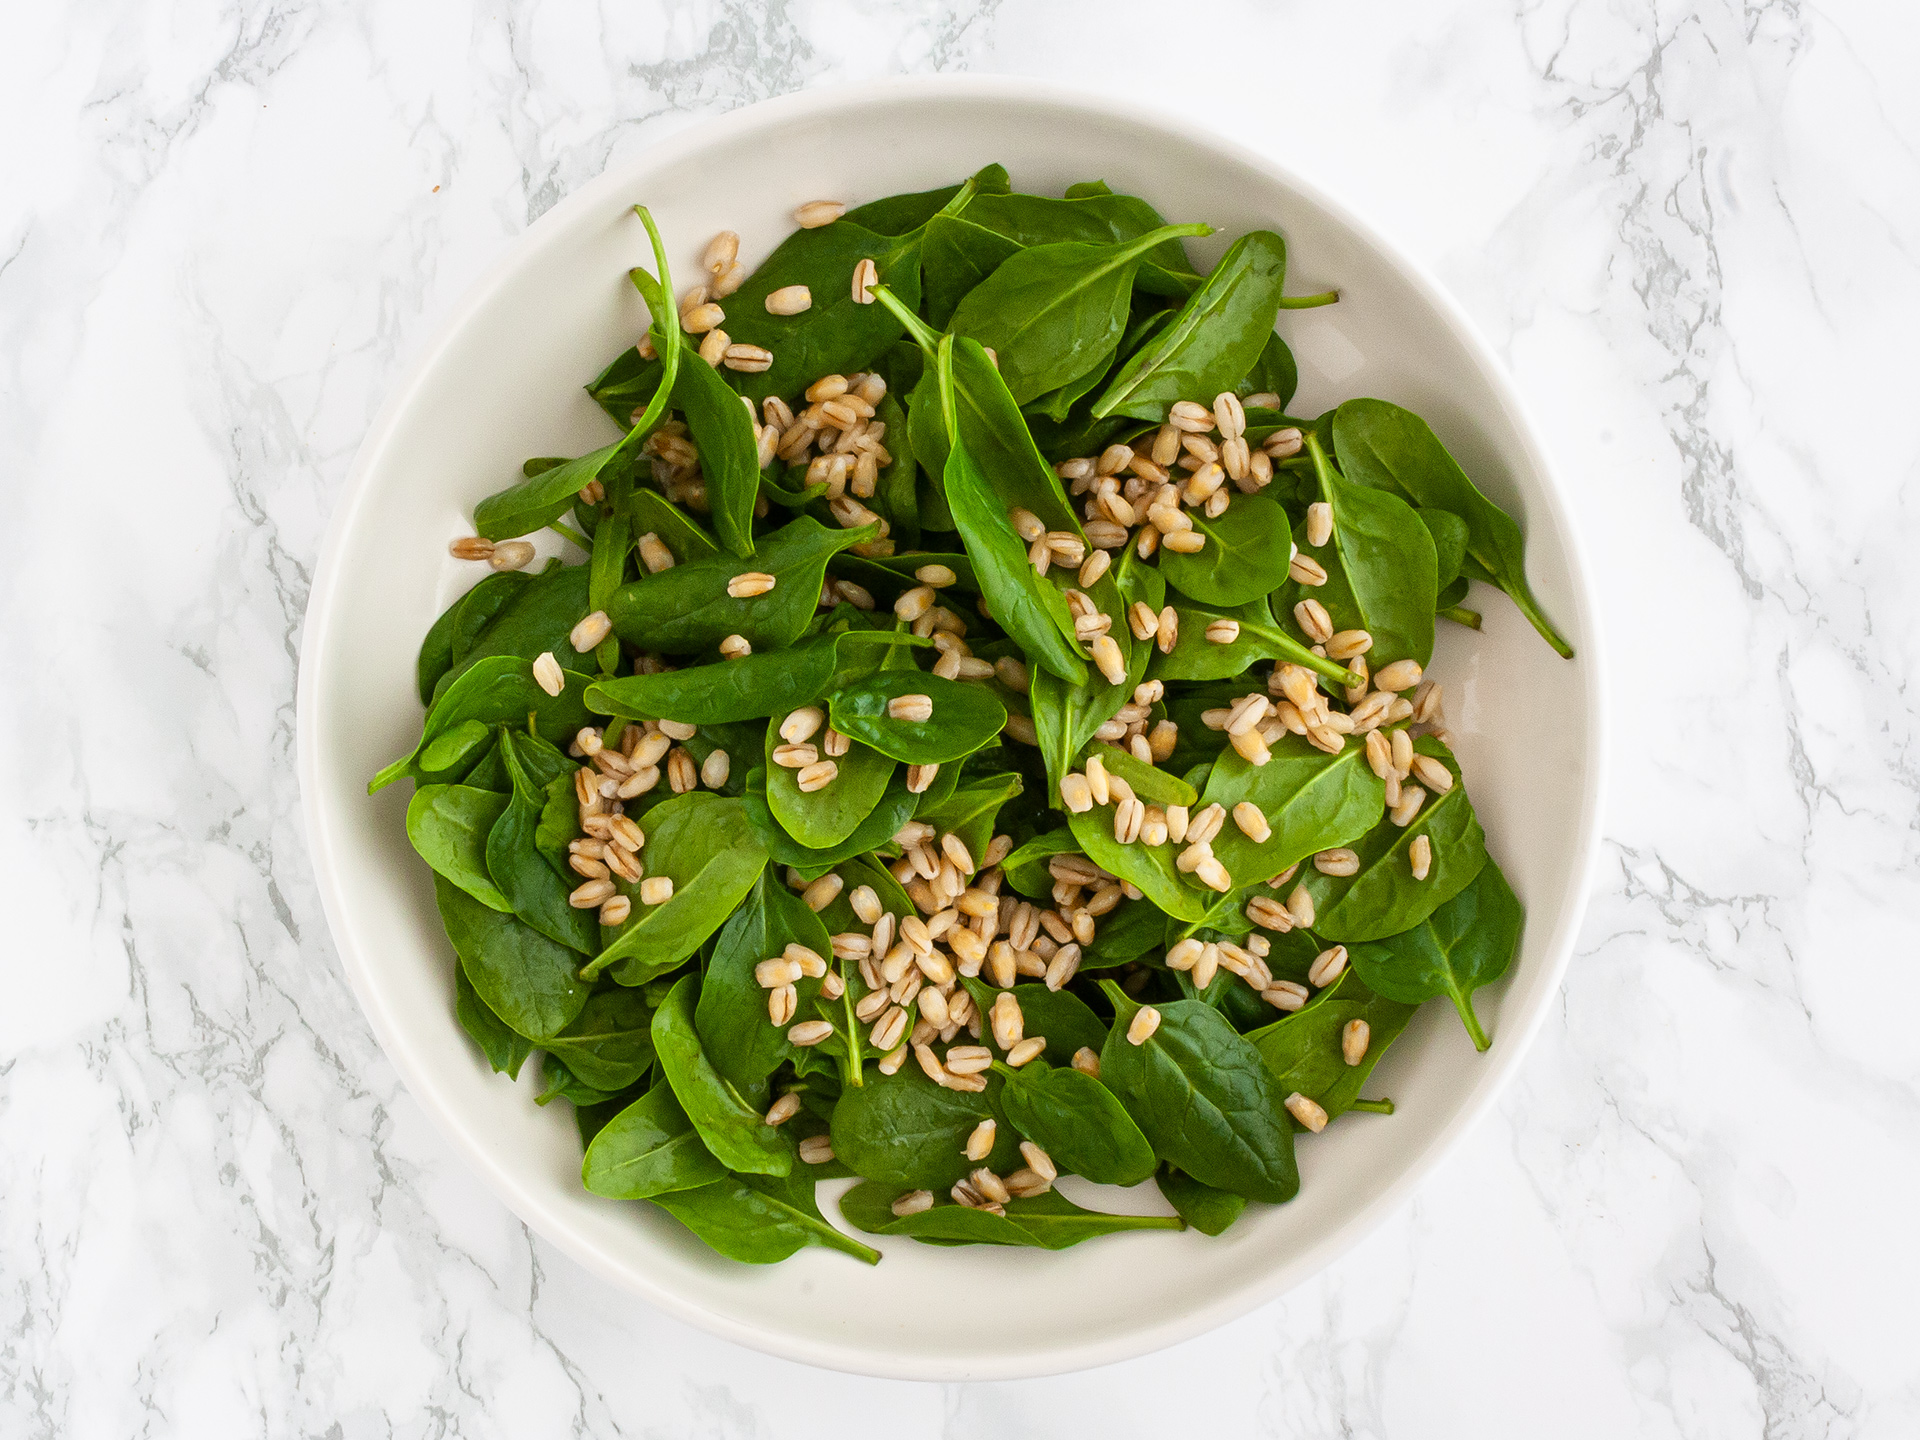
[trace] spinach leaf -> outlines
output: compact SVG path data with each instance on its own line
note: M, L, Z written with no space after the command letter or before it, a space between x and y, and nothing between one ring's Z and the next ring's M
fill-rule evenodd
M763 776L765 806L780 826L800 846L809 850L831 850L841 845L873 814L886 795L896 769L895 759L855 740L835 762L838 772L830 785L810 793L799 790L798 771L775 764L773 752L784 743L778 728L784 717L775 716L768 721L764 744L764 770L753 772Z
M804 1188L757 1176L733 1176L693 1189L660 1194L652 1198L713 1249L730 1258L748 1263L769 1264L784 1260L805 1246L816 1245L843 1251L872 1265L880 1262L880 1253L846 1236L823 1219L810 1192L811 1184Z
M694 654L712 649L729 635L742 634L757 651L781 650L798 640L816 613L828 558L849 546L874 537L874 528L832 529L803 514L763 539L751 567L726 554L693 560L625 584L615 594L608 612L617 633L630 643L650 651L671 654ZM729 595L729 583L747 572L773 575L775 586L761 595L738 598ZM739 410L737 399L726 402Z
M1388 1045L1403 1031L1418 1005L1383 998L1371 990L1351 967L1333 985L1317 994L1305 1008L1248 1034L1277 1081L1282 1094L1300 1093L1317 1101L1332 1119L1350 1109ZM1342 1053L1342 1031L1355 1019L1369 1025L1369 1047L1360 1065L1348 1066Z
M563 671L564 686L559 696L549 696L533 678L529 663L509 656L491 656L465 671L444 690L427 715L421 739L409 754L383 768L368 785L370 795L405 776L419 780L434 779L476 754L492 735L491 725L505 723L526 724L529 717L549 734L570 735L586 723L585 696L590 682L585 675Z
M889 537L902 550L913 550L920 544L921 520L917 503L918 464L913 448L910 425L901 398L889 390L876 406L874 422L886 427L884 436L889 462L879 474L871 507L889 523Z
M1139 1183L1154 1172L1156 1162L1154 1150L1114 1093L1094 1078L1070 1066L1056 1069L1036 1060L1008 1075L1001 1096L1002 1109L1016 1129L1046 1150L1058 1168L1096 1182L1128 1186Z
M1279 626L1264 599L1233 607L1206 606L1174 593L1172 599L1178 618L1178 636L1172 653L1155 653L1147 671L1157 679L1194 681L1228 679L1244 675L1248 668L1259 660L1286 660L1345 685L1359 680L1338 663L1314 654L1307 646ZM1225 619L1238 623L1237 639L1223 645L1209 640L1206 633L1212 622Z
M1428 735L1415 741L1415 751L1440 760L1456 776L1453 788L1444 795L1430 796L1411 824L1401 829L1387 819L1349 846L1359 855L1360 869L1351 877L1326 876L1307 866L1301 879L1314 899L1316 918L1312 928L1323 938L1345 942L1381 939L1412 928L1472 882L1486 862L1485 837L1461 782L1457 762L1441 742ZM1424 834L1430 839L1431 859L1428 878L1415 881L1407 853L1415 837Z
M1087 1048L1098 1053L1106 1041L1108 1026L1083 999L1069 990L1051 991L1042 983L1020 983L1011 990L1022 1010L1024 1035L1043 1037L1048 1041L1043 1055L1049 1064L1067 1066L1078 1049ZM966 978L962 982L984 1016L1001 992L976 978ZM982 1044L998 1049L989 1026L983 1025Z
M999 1106L1001 1083L997 1075L989 1078L987 1090L973 1094L941 1088L910 1061L895 1076L872 1076L864 1085L844 1092L834 1110L831 1133L834 1154L861 1176L907 1188L925 1188L942 1195L979 1164L1002 1174L1019 1167L1018 1137ZM965 1154L966 1141L981 1120L996 1120L996 1142L986 1160L970 1161Z
M1032 715L1053 798L1057 799L1059 787L1073 760L1098 730L1130 697L1144 676L1154 652L1152 645L1133 642L1125 616L1133 603L1144 603L1158 612L1165 599L1164 583L1158 571L1141 561L1130 548L1099 583L1112 589L1111 607L1104 612L1114 617L1114 636L1126 639L1121 649L1128 663L1122 681L1110 684L1097 668L1072 685L1050 671L1034 669L1030 689Z
M1321 498L1333 508L1333 531L1326 546L1311 546L1304 520L1294 536L1301 553L1319 562L1328 574L1326 584L1311 588L1290 582L1282 602L1292 622L1291 608L1300 598L1313 597L1327 610L1335 630L1363 629L1374 637L1366 658L1374 669L1410 656L1424 665L1431 660L1435 605L1429 597L1437 594L1437 556L1432 536L1415 511L1395 494L1345 480L1334 470L1316 436L1309 435L1306 442L1318 473Z
M863 204L846 212L840 219L885 236L900 236L933 223L938 216L959 214L975 196L1006 193L1009 188L1008 174L1004 166L994 163L983 167L965 182L921 192L899 194Z
M623 887L634 897L633 911L583 973L590 977L609 972L621 985L638 986L671 970L687 958L724 923L752 887L767 863L767 854L748 823L742 801L695 790L660 803L647 813L645 861L647 876L673 879L675 892L665 903L651 907L638 901L638 887Z
M1266 393L1278 396L1281 410L1289 403L1297 390L1298 372L1294 356L1285 341L1276 332L1269 335L1254 366L1234 389L1241 396ZM1250 439L1249 444L1258 445L1258 441Z
M1235 241L1215 268L1188 297L1173 320L1125 361L1091 409L1096 419L1117 414L1161 423L1174 400L1212 396L1231 388L1252 368L1273 330L1278 311L1286 260L1285 241L1272 231L1252 231Z
M955 762L987 745L1006 724L1007 712L991 690L982 685L955 681L913 670L882 670L836 692L829 701L830 724L841 733L903 763L916 765ZM926 695L933 701L930 719L894 718L889 712L890 702L911 695Z
M996 821L1003 807L1023 792L1024 782L1019 773L999 772L963 781L946 801L936 806L921 806L915 816L941 834L954 833L978 864L995 834Z
M486 846L487 870L518 917L540 933L583 954L592 955L599 947L599 928L595 911L572 907L568 898L574 887L540 853L536 838L546 800L545 786L553 777L550 765L540 765L538 776L534 771L537 742L505 730L500 742L513 782L513 796L488 835ZM560 757L569 781L573 766Z
M829 225L790 233L736 293L724 302L725 328L733 342L760 346L774 355L770 369L759 373L729 372L737 389L757 402L770 395L796 395L825 374L849 374L866 368L903 333L901 325L883 305L855 303L851 291L852 272L862 259L872 259L883 282L917 308L920 292L920 236L916 231L895 238L877 234L843 218ZM765 309L768 294L791 285L807 285L813 300L808 309L795 315L775 315Z
M1165 942L1167 917L1151 901L1144 899L1124 901L1099 922L1094 941L1083 949L1080 970L1085 971L1112 968L1132 962L1162 948Z
M463 966L455 965L455 1013L462 1027L480 1049L495 1073L503 1073L516 1080L522 1064L534 1053L534 1045L511 1029L481 1000Z
M1146 254L1164 241L1212 233L1210 227L1198 224L1159 228L1125 242L1094 243L1070 241L1032 246L1009 257L958 304L949 329L996 350L1001 375L1016 402L1023 404L1078 379L1117 347L1126 329L1135 274Z
M510 1029L539 1044L564 1029L583 1009L590 989L575 974L577 955L513 917L488 908L437 874L434 887L443 925L478 999Z
M1101 1080L1119 1096L1160 1155L1201 1182L1258 1200L1283 1203L1298 1192L1299 1178L1293 1151L1293 1133L1282 1106L1283 1096L1256 1049L1211 1006L1186 1000L1159 1005L1160 1025L1144 1043L1135 1046L1126 1036L1133 1017L1142 1008L1112 981L1100 982L1117 1014L1101 1056Z
M969 210L966 218L1029 247L1062 242L1126 242L1166 226L1166 220L1147 202L1135 196L1107 193L1057 199L1027 194L983 195ZM1177 298L1187 295L1199 280L1178 236L1165 238L1154 247L1139 269L1138 288L1149 293Z
M497 738L458 782L466 787L485 790L503 797L511 797L512 784L501 747Z
M754 421L747 407L715 368L701 361L687 336L678 335L675 343L683 350L671 402L686 420L696 447L714 529L722 545L736 557L755 555L752 521L761 475Z
M830 934L819 918L771 872L762 873L749 897L720 930L704 974L695 1015L699 1036L716 1070L741 1092L759 1093L774 1070L800 1053L786 1038L785 1027L775 1027L769 1018L768 993L755 978L755 967L763 960L780 956L788 944L802 944L824 958L831 958ZM803 978L797 984L797 1017L811 1016L811 1001L819 994L820 979Z
M1129 752L1104 742L1096 741L1082 748L1081 759L1097 754L1111 775L1116 775L1128 782L1137 797L1150 804L1194 806L1198 799L1198 791L1179 775L1139 760Z
M1180 593L1208 606L1231 607L1258 601L1288 582L1293 529L1284 509L1274 501L1257 494L1236 497L1218 518L1210 519L1198 511L1189 512L1194 529L1208 537L1206 546L1195 553L1161 550L1158 568L1168 584Z
M1338 755L1326 754L1300 736L1288 734L1271 746L1268 764L1256 767L1230 747L1223 751L1211 771L1201 804L1219 803L1230 815L1238 803L1252 802L1265 814L1271 832L1267 841L1255 842L1230 820L1214 840L1214 853L1241 888L1260 883L1323 850L1346 845L1374 829L1384 814L1384 786L1367 764L1363 745L1348 743Z
M432 869L490 908L511 914L512 905L493 882L485 864L486 837L507 805L507 796L462 785L430 785L418 788L408 806L406 824L410 841Z
M1097 1236L1135 1230L1176 1230L1184 1227L1176 1217L1120 1215L1085 1210L1054 1191L1008 1202L1003 1216L954 1204L936 1204L933 1208L902 1217L893 1215L891 1204L910 1187L888 1185L870 1180L851 1189L840 1201L842 1214L856 1228L870 1234L903 1235L932 1243L982 1243L1061 1250Z
M1099 866L1141 890L1145 896L1167 914L1195 924L1206 918L1216 896L1176 869L1176 860L1181 847L1171 844L1154 847L1137 844L1122 845L1113 837L1113 808L1101 807L1069 816L1069 825L1079 850Z
M436 685L440 695L468 668L489 656L510 656L529 662L550 651L563 669L589 675L599 668L593 656L575 650L569 640L570 631L589 611L589 566L554 565L515 593L492 621L478 634Z
M1538 632L1559 654L1570 659L1574 650L1548 620L1528 584L1525 573L1524 538L1516 521L1484 496L1419 416L1381 400L1358 399L1345 402L1335 413L1332 432L1343 469L1352 480L1402 496L1414 505L1452 512L1467 522L1469 535L1464 573L1495 585L1507 593Z
M542 1042L549 1055L560 1060L582 1082L604 1092L618 1092L638 1083L656 1062L651 1029L653 1011L639 991L620 988L593 993L577 1017L562 1031Z
M945 330L962 300L1005 261L1022 250L1020 243L959 216L939 216L928 222L923 241L923 312L930 323Z
M1516 952L1524 922L1524 910L1496 864L1489 858L1471 883L1415 927L1374 944L1356 945L1351 952L1352 968L1369 988L1392 1001L1415 1005L1438 994L1450 998L1477 1049L1485 1052L1491 1042L1473 1010L1471 992L1504 976Z
M1462 577L1460 571L1465 559L1470 532L1465 520L1449 511L1418 507L1415 512L1427 527L1434 542L1437 560L1437 585L1440 597L1439 608L1444 609L1448 603L1458 603L1444 598ZM1459 596L1465 597L1463 588Z
M449 666L464 659L478 638L499 614L506 609L524 588L535 581L538 575L523 570L496 573L479 582L455 606ZM441 687L437 678L433 690L421 698L428 705Z
M703 1144L669 1084L663 1079L639 1099L627 1106L597 1132L587 1147L581 1173L586 1190L615 1199L642 1199L676 1191L684 1191L725 1179L726 1168Z
M681 564L720 555L720 548L711 536L679 507L652 490L635 488L622 506L631 515L635 535L654 533Z
M746 657L656 674L627 676L591 684L585 693L585 704L596 712L632 719L673 719L698 726L785 715L826 695L842 665L866 665L874 646L922 644L916 638L887 631L858 630L817 637L776 652L757 652Z
M1233 1224L1244 1211L1247 1202L1245 1197L1206 1185L1172 1166L1165 1166L1155 1178L1163 1196L1189 1225L1209 1236L1218 1236Z
M1002 871L1008 885L1020 894L1036 900L1049 896L1053 882L1047 864L1056 855L1081 853L1079 842L1069 828L1059 828L1036 836L1013 850L1002 863Z
M771 811L766 770L757 766L749 775L742 798L750 824L775 865L828 867L887 844L893 835L913 817L919 799L906 789L904 777L896 772L890 778L880 798L844 839L832 846L810 847L789 833Z
M676 983L653 1018L653 1040L661 1069L704 1144L730 1171L784 1176L790 1172L796 1159L793 1139L783 1128L766 1124L761 1110L744 1099L738 1090L722 1076L705 1053L696 1024L696 1006L700 978L689 974Z

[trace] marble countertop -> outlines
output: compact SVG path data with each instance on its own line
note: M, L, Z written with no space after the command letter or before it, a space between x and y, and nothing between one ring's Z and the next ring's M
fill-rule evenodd
M994 0L667 0L646 6L53 3L11 14L0 69L0 461L13 523L0 603L5 719L1 887L14 920L0 1020L0 1433L17 1437L1166 1435L1886 1437L1920 1434L1920 1049L1912 1041L1920 846L1920 579L1911 328L1920 300L1920 16L1884 0L1578 0L1289 3ZM1402 1213L1309 1285L1218 1333L1142 1362L1057 1380L938 1387L831 1375L733 1348L607 1289L529 1233L479 1187L393 1076L340 973L305 854L292 754L300 624L318 544L354 452L389 383L475 278L533 219L608 163L708 115L792 88L955 68L1019 73L1177 100L1337 192L1440 273L1508 360L1555 447L1608 595L1615 747L1604 863L1564 993L1515 1086Z

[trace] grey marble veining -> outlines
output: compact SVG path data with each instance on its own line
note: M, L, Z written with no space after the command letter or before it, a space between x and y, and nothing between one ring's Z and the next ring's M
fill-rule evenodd
M2 886L13 918L0 1042L0 1434L20 1437L1137 1434L1893 1437L1920 1433L1919 1049L1912 917L1920 907L1920 765L1909 677L1920 666L1911 325L1920 308L1920 18L1876 0L1253 3L659 0L645 6L55 3L10 14L0 58L0 463L14 525L0 597ZM356 447L396 371L511 237L612 160L715 112L803 86L951 68L1006 71L1169 99L1325 182L1441 273L1506 356L1555 447L1608 596L1616 748L1604 868L1562 999L1513 1089L1403 1214L1311 1284L1221 1332L1138 1364L1053 1381L938 1387L840 1377L740 1351L618 1296L530 1235L477 1186L393 1077L341 976L310 881L292 768L298 632L319 539Z

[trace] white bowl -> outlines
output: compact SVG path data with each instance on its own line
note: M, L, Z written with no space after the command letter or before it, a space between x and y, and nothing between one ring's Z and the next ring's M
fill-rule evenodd
M361 448L318 566L306 623L298 698L301 785L324 904L348 974L384 1047L417 1099L516 1215L595 1274L693 1323L773 1354L873 1375L947 1380L1040 1375L1127 1359L1219 1326L1314 1274L1398 1205L1511 1076L1554 995L1578 922L1599 821L1601 701L1594 600L1555 480L1511 383L1451 298L1341 206L1273 162L1190 123L1122 102L1044 92L1029 79L914 79L795 95L736 112L669 139L590 184L535 223L453 315L397 387ZM1290 294L1340 287L1339 305L1282 316L1302 369L1296 413L1313 414L1351 395L1387 397L1424 415L1484 488L1523 523L1536 592L1579 651L1574 662L1558 659L1500 594L1477 586L1483 634L1444 624L1432 671L1445 682L1450 726L1491 848L1529 911L1523 946L1508 978L1477 997L1494 1048L1477 1055L1444 1001L1430 1003L1380 1066L1368 1090L1396 1100L1393 1118L1356 1114L1299 1145L1302 1191L1285 1207L1255 1207L1223 1237L1155 1231L1097 1240L1063 1253L930 1247L888 1239L878 1268L815 1248L769 1268L718 1259L658 1208L595 1198L580 1186L580 1147L567 1106L534 1107L532 1066L517 1085L492 1075L452 1018L454 958L437 918L429 875L404 836L405 786L368 798L367 777L414 742L421 716L412 678L417 643L440 610L483 572L445 554L478 499L512 481L524 456L584 453L615 433L580 387L646 325L626 268L651 259L632 202L652 208L684 287L709 236L732 227L755 262L791 228L790 211L810 198L866 199L953 182L992 160L1007 165L1019 189L1055 194L1074 181L1102 178L1179 220L1206 219L1218 233L1191 248L1204 265L1248 228L1277 227L1290 241ZM993 1323L955 1326L935 1296L992 1293ZM1111 1207L1165 1211L1152 1184L1101 1196Z

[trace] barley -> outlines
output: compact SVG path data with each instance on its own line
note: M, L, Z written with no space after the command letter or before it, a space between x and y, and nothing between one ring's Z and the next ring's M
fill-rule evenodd
M569 865L577 874L590 879L604 879L608 877L608 867L597 857L575 853L568 856Z
M803 793L814 793L826 787L834 781L838 773L837 763L832 760L821 760L804 766L796 772L795 781L797 788Z
M1309 640L1316 644L1325 644L1334 634L1330 615L1317 599L1307 598L1298 602L1293 608L1293 616L1298 627Z
M1145 820L1145 804L1134 797L1123 802L1116 808L1113 827L1114 838L1119 844L1127 845L1136 843Z
M899 1218L923 1212L931 1208L936 1201L932 1192L925 1190L915 1190L900 1196L893 1201L890 1208L892 1213Z
M794 986L788 985L769 992L768 1011L771 1023L777 1027L785 1026L791 1021L797 1006L797 992Z
M1295 1091L1286 1097L1284 1103L1287 1110L1302 1127L1314 1133L1324 1130L1329 1118L1326 1112L1317 1102Z
M1309 545L1317 549L1325 546L1332 537L1334 520L1332 508L1328 502L1316 502L1308 506L1306 522L1306 537Z
M808 908L816 913L820 912L838 896L844 887L844 881L838 874L829 873L809 883L802 893L801 898Z
M1183 432L1204 434L1213 428L1215 421L1214 413L1193 401L1175 401L1169 408L1167 423Z
M1326 585L1328 577L1327 571L1318 561L1304 554L1296 554L1290 563L1289 570L1289 578L1302 586L1317 587Z
M851 296L855 304L868 305L874 302L873 286L878 282L877 266L871 257L861 259L856 265L852 275Z
M714 332L726 317L721 306L708 302L702 302L682 308L680 317L682 329L688 334L703 335Z
M1417 881L1424 881L1430 875L1432 860L1432 848L1429 836L1423 833L1415 837L1409 848L1409 856L1412 876Z
M1334 848L1317 853L1313 858L1314 867L1321 874L1337 877L1347 877L1358 873L1360 863L1358 855L1350 848Z
M762 572L745 572L730 579L726 587L729 597L739 599L756 597L769 593L776 587L778 577Z
M799 770L818 762L819 756L817 748L811 744L783 744L774 748L771 757L775 765L787 769Z
M718 648L722 657L728 659L741 659L752 653L750 643L743 635L733 634L722 640Z
M1209 623L1205 632L1206 638L1211 644L1224 645L1235 643L1239 637L1240 627L1238 620L1220 618Z
M964 1149L965 1156L969 1161L978 1162L986 1159L993 1149L998 1123L992 1118L987 1118L979 1123L968 1135Z
M1018 1069L1044 1053L1046 1042L1045 1037L1036 1036L1020 1040L1006 1050L1006 1062L1010 1067Z
M793 219L799 227L807 229L820 228L840 218L848 208L841 202L825 200L815 200L801 205L793 213Z
M1191 530L1184 530L1165 535L1162 543L1166 549L1174 553L1187 554L1197 553L1205 547L1207 537L1199 532Z
M723 230L712 239L704 251L701 262L703 268L711 274L718 276L735 262L738 256L740 236L731 230Z
M1234 806L1232 817L1237 827L1251 840L1257 844L1265 843L1272 835L1271 827L1264 813L1258 805L1251 801L1241 801Z
M1261 992L1261 999L1275 1008L1289 1013L1298 1011L1308 1002L1309 992L1306 987L1290 981L1277 981Z
M1414 695L1412 718L1420 724L1438 723L1442 715L1442 688L1438 682L1423 678Z
M1115 640L1109 635L1104 634L1096 638L1089 649L1090 657L1109 684L1120 684L1125 680L1127 671L1125 658Z
M887 708L889 717L896 720L915 722L925 722L931 719L932 701L930 696L923 694L908 694L890 699Z
M724 362L727 368L743 373L762 373L771 368L773 357L772 352L762 347L746 344L728 344L724 351Z
M531 668L533 677L542 690L550 696L558 697L566 685L562 669L551 652L543 652L533 663Z
M790 316L802 313L811 308L812 298L807 285L797 284L782 287L771 292L765 298L765 307L768 313L777 316Z
M736 259L716 274L709 290L715 299L722 299L738 291L748 277L747 267Z
M936 778L940 765L936 764L909 765L907 775L907 787L910 794L922 794L928 790Z
M1287 907L1296 924L1303 928L1311 928L1315 920L1315 907L1313 898L1305 884L1298 884L1288 898Z
M875 1050L886 1051L892 1049L906 1036L908 1018L906 1010L898 1005L891 1005L873 1027L869 1035L869 1043Z
M1454 776L1447 766L1435 757L1416 753L1412 758L1410 768L1412 776L1420 781L1427 789L1436 794L1446 794L1454 787Z
M1245 411L1241 399L1231 392L1221 392L1213 401L1213 417L1219 433L1225 438L1230 439L1244 434L1246 423Z
M1023 542L1030 544L1043 540L1046 534L1046 529L1043 523L1031 512L1019 507L1012 507L1008 513L1009 521Z
M453 558L474 561L481 561L490 559L496 548L493 542L479 536L460 537L450 542L448 549Z
M952 1075L966 1075L980 1073L989 1069L993 1060L992 1051L982 1046L954 1046L948 1050L944 1058L946 1070Z
M489 559L490 566L497 571L519 570L532 561L535 551L531 543L521 540L511 540L495 545Z
M631 899L624 895L615 895L604 902L599 909L599 924L611 928L623 925L630 915L631 909Z
M672 553L656 534L650 532L639 537L638 548L643 563L650 574L656 574L673 567L676 562Z
M1427 793L1417 785L1402 785L1398 802L1391 805L1388 817L1396 827L1404 828L1412 823L1417 816Z
M1399 692L1414 688L1420 684L1423 677L1423 668L1417 660L1405 658L1382 667L1373 680L1377 690Z
M613 818L609 824L609 838L616 844L631 852L636 852L645 846L645 837L639 826L629 817L622 815Z
M1155 1032L1160 1024L1161 1016L1159 1011L1151 1006L1145 1006L1138 1010L1131 1021L1126 1034L1128 1042L1136 1046L1144 1044Z
M1339 978L1346 968L1348 960L1348 953L1345 945L1335 945L1320 952L1312 963L1308 973L1308 981L1314 988L1325 988Z
M702 783L710 789L720 789L727 784L730 774L730 754L724 750L716 750L711 752L701 764L699 773Z
M851 741L849 737L829 727L825 732L821 745L823 753L829 758L837 759L845 756L850 750Z
M1089 782L1085 774L1071 773L1062 778L1060 785L1060 799L1064 807L1072 813L1085 813L1093 808L1094 800Z
M778 1097L762 1118L767 1126L778 1127L795 1116L801 1108L801 1102L798 1094L788 1093Z
M699 357L710 366L716 368L723 362L727 350L732 341L725 330L713 329L707 332L698 348Z
M667 903L674 895L674 882L670 877L654 876L643 880L640 889L640 898L643 905L656 906Z

